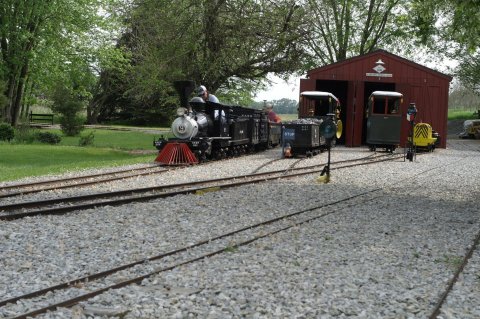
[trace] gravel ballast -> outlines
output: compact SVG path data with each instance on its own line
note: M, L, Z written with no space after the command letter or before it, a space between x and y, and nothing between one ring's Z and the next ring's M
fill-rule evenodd
M42 317L60 318L97 316L131 318L199 317L204 318L271 318L275 317L322 318L424 318L429 316L463 257L480 230L479 207L473 203L480 193L479 144L453 141L447 149L420 156L412 163L401 160L335 171L329 184L318 183L318 174L207 193L201 196L190 195L113 207L107 207L59 216L45 216L0 223L0 292L1 300L161 253L278 216L371 191L367 199L356 198L353 205L317 209L308 216L331 214L196 263L150 277L140 284L110 291L70 309L60 309ZM193 180L249 173L262 164L278 156L277 149L262 154L182 169L163 175L140 178L98 186L112 190ZM480 318L480 290L479 253L477 249L441 310L441 318ZM336 147L332 160L368 156L366 149ZM29 311L28 301L0 308L0 318ZM297 166L324 162L326 154L300 162ZM286 167L294 160L275 162L262 170ZM80 190L69 189L61 192L92 192L91 187ZM135 269L120 275L126 278L142 270ZM31 196L58 196L53 191ZM239 238L216 246L232 246ZM165 260L162 265L167 265L175 260Z

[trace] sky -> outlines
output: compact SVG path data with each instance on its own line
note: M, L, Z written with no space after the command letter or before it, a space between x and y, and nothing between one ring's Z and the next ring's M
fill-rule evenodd
M295 77L293 76L288 79L288 81L285 81L278 77L274 75L269 75L268 78L272 81L272 85L266 90L259 92L253 100L261 102L265 100L269 101L278 100L285 98L299 101L298 100L299 96L299 88L300 80L301 76Z

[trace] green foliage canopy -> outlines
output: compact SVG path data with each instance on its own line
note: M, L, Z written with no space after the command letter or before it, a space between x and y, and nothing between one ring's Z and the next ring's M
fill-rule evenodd
M423 43L428 45L432 51L438 52L448 57L460 61L456 74L465 86L480 93L480 2L475 0L412 0L412 16L416 17L416 21L423 21L423 28L417 29L417 35L421 38Z
M136 1L128 20L128 28L118 45L126 49L131 58L131 63L127 73L114 72L105 69L102 87L98 96L100 119L116 117L131 118L142 114L145 121L151 116L167 115L166 122L172 114L177 101L176 93L171 87L172 81L180 79L192 79L198 84L206 85L210 92L215 93L225 102L234 103L251 103L251 93L261 86L267 74L271 72L287 75L301 69L306 53L300 42L305 32L305 9L292 0L269 1L265 0L247 0L243 1L225 0L188 0L172 1ZM112 81L117 84L117 90L111 86Z
M116 2L115 0L3 0L0 5L0 79L6 82L5 92L7 97L7 104L1 108L1 117L15 126L19 118L25 93L32 94L35 88L42 94L49 93L45 91L53 88L57 82L73 82L70 86L76 86L79 92L83 90L85 94L88 89L81 88L81 84L91 85L94 81L87 67L95 63L93 57L99 54L91 54L101 47L102 33L110 19L106 10Z
M340 61L353 56L368 53L380 47L393 51L404 50L406 44L404 40L409 30L408 15L409 1L403 0L370 0L366 1L346 0L339 1L321 0L307 0L305 12L309 15L308 33L303 42L311 53L307 69Z

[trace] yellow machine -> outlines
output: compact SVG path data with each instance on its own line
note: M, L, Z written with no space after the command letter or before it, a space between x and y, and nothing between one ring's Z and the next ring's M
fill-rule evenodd
M414 144L417 149L425 149L429 151L433 151L436 145L439 141L438 133L433 130L430 124L426 123L417 123L414 127L413 132L414 140ZM410 137L408 139L410 142Z

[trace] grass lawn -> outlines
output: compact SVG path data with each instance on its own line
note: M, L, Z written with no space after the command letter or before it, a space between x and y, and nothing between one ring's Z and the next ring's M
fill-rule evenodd
M153 139L159 136L141 132L125 131L95 130L93 146L86 147L79 147L79 137L64 137L59 130L48 130L62 135L62 141L57 145L51 145L38 143L28 144L11 144L4 142L0 143L0 181L7 181L32 176L38 176L50 174L56 174L90 168L115 166L139 163L152 163L156 153L140 154L128 151L135 150L146 150L155 151L153 144ZM81 135L87 135L91 130L84 130Z
M2 143L0 146L0 181L5 181L18 179L31 176L37 176L62 173L70 171L75 171L88 168L105 167L123 165L138 163L152 163L156 154L141 155L143 154L131 154L125 151L88 147L56 146L34 144L28 145L19 145Z
M449 110L448 111L448 118L449 120L462 119L478 119L478 115L477 115L476 111L470 110L471 111L461 110L457 110L451 109Z
M289 121L298 119L298 114L278 114L278 115L281 119L283 121Z
M81 136L87 135L93 131L94 135L93 147L118 149L129 150L155 150L153 144L153 140L158 138L161 135L134 131L124 131L104 130L96 129L98 130L86 129L81 132ZM80 137L73 137L63 136L60 130L47 130L62 135L62 140L59 145L66 146L78 146Z

